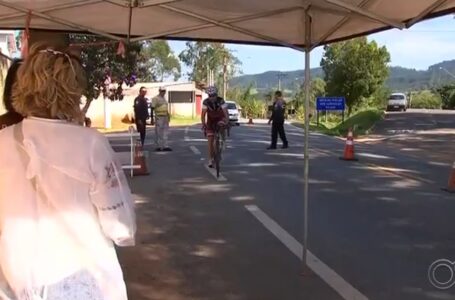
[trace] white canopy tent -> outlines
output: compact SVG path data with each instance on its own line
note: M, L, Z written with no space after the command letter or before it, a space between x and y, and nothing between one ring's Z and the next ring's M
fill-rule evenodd
M309 13L313 20L311 48L319 45L392 28L406 28L423 19L454 12L455 0L229 0L50 0L0 0L0 28L24 28L26 21L26 15L29 11L33 16L29 27L37 29L65 31L90 32L120 40L131 35L133 40L157 38L203 40L279 45L302 49L306 46L304 14Z
M0 29L21 29L25 27L27 16L31 14L30 28L55 31L63 31L93 33L120 41L136 41L156 38L229 42L252 44L285 46L305 52L305 87L306 97L304 181L304 212L303 263L306 264L308 209L308 185L309 163L308 149L309 131L310 52L314 48L321 45L394 28L405 29L422 20L448 14L455 13L455 0L142 0L0 0Z

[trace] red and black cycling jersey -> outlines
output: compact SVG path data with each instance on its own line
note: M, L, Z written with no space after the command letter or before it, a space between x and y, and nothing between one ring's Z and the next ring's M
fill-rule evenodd
M225 118L224 109L226 108L226 104L223 98L219 97L217 97L217 98L213 100L209 98L205 99L203 102L203 110L205 110L207 114L207 126L211 129L213 129L213 126L219 122L224 120Z
M203 109L207 110L208 112L213 111L222 110L225 106L226 104L223 98L219 97L218 96L216 100L212 100L211 98L208 98L203 101Z

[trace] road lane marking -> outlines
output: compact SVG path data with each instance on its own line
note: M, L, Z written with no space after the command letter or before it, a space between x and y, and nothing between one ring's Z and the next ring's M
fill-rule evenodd
M426 179L416 175L412 175L407 173L404 173L404 170L401 170L397 168L384 166L385 165L379 165L372 163L360 161L355 162L361 165L365 165L367 169L380 173L384 173L387 174L392 175L399 178L404 178L409 179L428 184L434 184L434 181ZM330 155L336 155L336 152L330 150L314 149L312 150L318 152L319 152Z
M132 145L129 143L111 143L111 146L116 147L129 147ZM146 142L145 141L144 146L151 146L154 144L151 142Z
M341 296L346 300L368 300L368 298L356 289L333 270L308 250L307 251L307 266L313 271ZM295 255L300 259L302 259L302 255L303 247L297 240L288 233L277 223L267 215L258 207L255 205L245 205L245 208L277 238Z
M209 168L205 163L204 165L205 169L218 181L220 182L224 182L228 180L220 173L219 177L216 176L216 170L213 168ZM192 152L196 155L200 155L202 154L201 152L196 146L192 145L191 144L190 148ZM189 129L189 127L186 127L185 130L185 135L184 140L186 141L190 141L190 139L188 135Z
M435 183L431 180L428 180L419 176L406 173L403 173L407 170L403 170L391 167L382 166L371 163L361 163L365 165L366 165L367 168L371 170L385 173L393 175L397 177L399 177L409 179L428 184L432 184Z
M195 155L201 155L201 154L200 150L193 145L191 145L190 148Z
M188 135L189 131L189 127L186 127L185 130L184 137L184 141L189 141L189 136Z
M205 169L218 181L220 182L224 182L228 180L220 173L219 177L217 178L216 170L213 168L209 168L208 165L204 164Z

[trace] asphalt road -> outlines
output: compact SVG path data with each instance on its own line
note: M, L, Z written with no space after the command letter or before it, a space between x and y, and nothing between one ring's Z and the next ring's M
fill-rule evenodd
M454 154L455 144L455 111L445 110L422 110L410 109L406 112L394 112L386 113L385 119L377 124L374 131L375 137L380 139L380 143L388 145L391 148L399 149L409 155L428 160L451 163L455 160ZM374 144L374 141L370 141L369 144Z
M301 249L303 224L303 131L297 128L287 127L291 148L286 150L266 151L269 139L269 127L265 125L235 127L221 166L224 181L218 181L205 169L206 144L198 127L173 129L171 136L175 152L163 154L152 153L150 157L151 176L133 178L131 183L138 205L140 243L136 248L120 250L120 257L125 269L131 299L325 299L455 299L455 289L439 290L430 285L427 276L428 266L438 258L455 259L455 229L452 225L455 208L454 196L439 190L446 180L446 164L421 160L397 149L382 145L361 144L357 148L360 162L347 162L339 160L345 142L341 140L316 134L310 136L310 164L309 248L313 273L302 277L299 256ZM439 274L441 280L448 272Z
M405 112L387 112L385 120L376 125L374 133L392 136L397 134L406 133L418 133L422 131L431 131L441 129L451 129L455 130L455 111L451 110L439 110L417 109L409 109Z

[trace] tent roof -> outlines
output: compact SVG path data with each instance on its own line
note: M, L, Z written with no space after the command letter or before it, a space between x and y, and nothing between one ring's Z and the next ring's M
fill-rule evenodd
M134 40L155 38L205 40L225 42L235 42L255 44L278 45L300 48L305 46L305 10L309 12L313 20L311 46L315 46L392 28L406 28L421 20L455 12L455 0L278 0L119 0L0 0L0 29L21 29L25 27L28 12L32 14L30 28L49 30L96 33L115 39L122 39L129 35Z

